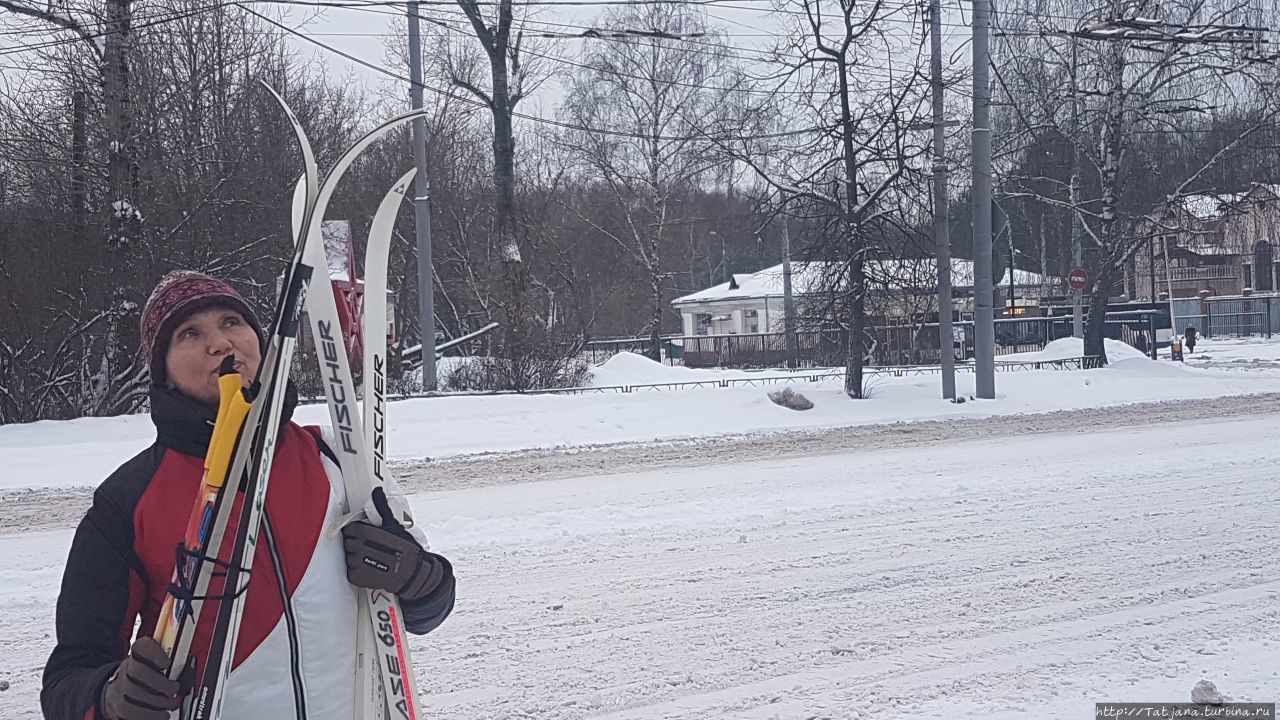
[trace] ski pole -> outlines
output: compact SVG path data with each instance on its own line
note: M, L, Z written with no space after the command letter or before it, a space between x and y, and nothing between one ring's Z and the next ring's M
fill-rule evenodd
M178 555L172 584L167 595L153 636L170 656L171 663L185 664L187 648L179 648L179 635L192 614L194 582L202 562L211 551L216 555L217 548L208 549L209 531L226 483L229 465L250 406L244 396L241 375L234 369L235 355L228 355L220 365L218 382L220 397L219 407L211 439L206 454L201 484ZM171 667L170 677L177 675ZM183 657L175 656L176 649Z

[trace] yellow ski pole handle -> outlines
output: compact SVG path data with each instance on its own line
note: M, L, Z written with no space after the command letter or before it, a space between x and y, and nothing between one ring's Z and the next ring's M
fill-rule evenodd
M251 406L244 398L241 375L237 372L219 377L220 399L220 415L215 425L209 449L205 461L204 486L221 487L225 482L229 464L233 456L235 444ZM222 415L224 406L227 413Z

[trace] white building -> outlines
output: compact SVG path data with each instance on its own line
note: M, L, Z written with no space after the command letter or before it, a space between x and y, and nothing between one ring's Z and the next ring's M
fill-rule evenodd
M672 305L682 316L683 336L720 335L782 332L784 320L783 266L780 264L751 274L733 274L731 281L673 300ZM930 258L913 260L873 261L866 264L872 294L884 298L911 297L926 298L936 291L935 261ZM952 282L956 310L967 312L972 310L973 261L952 258ZM792 297L799 301L819 282L825 266L821 263L792 262ZM1020 301L1037 303L1049 283L1056 282L1034 272L1015 270L1014 294ZM1007 297L1008 275L1007 270L995 290L997 307L1003 306L1001 298Z

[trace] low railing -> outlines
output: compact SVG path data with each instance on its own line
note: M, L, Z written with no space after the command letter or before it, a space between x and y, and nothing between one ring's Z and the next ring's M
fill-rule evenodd
M540 390L530 394L582 394L596 392L608 392L625 393L651 391L665 391L704 388L727 388L741 386L761 386L800 382L816 383L829 380L844 379L845 368L821 368L808 370L784 371L759 377L729 378L715 380L666 383L649 383L602 387ZM1053 360L995 361L995 370L1002 372L1097 369L1102 366L1101 359L1095 355ZM903 377L941 374L941 366L925 365L921 366L865 366L862 373L867 377ZM957 372L973 372L975 368L974 362L956 363Z
M661 358L652 357L651 342L646 338L627 338L587 342L581 357L587 362L598 364L623 351L644 355L667 364L696 368L769 369L787 367L789 356L785 334L779 332L753 334L666 336L661 337ZM942 355L938 324L928 323L868 327L867 365L872 366L926 366L940 364ZM1000 319L994 321L995 356L1040 351L1050 342L1073 335L1071 317L1055 316ZM838 330L802 330L794 333L794 361L799 368L842 366L846 352L843 332ZM1147 354L1154 354L1157 347L1157 313L1152 311L1109 313L1103 329L1105 337L1123 341ZM971 361L977 352L973 321L953 322L954 343L950 349L957 364Z
M516 393L512 391L473 391L388 394L387 400L438 397L517 395L582 395L595 394L676 391L707 388L720 389L743 386L763 386L790 383L816 383L832 380L843 380L845 372L844 368L814 368L804 370L790 371L778 370L773 374L754 377L659 383L641 383L625 385L545 389ZM1034 361L996 361L995 370L1002 372L1093 369L1101 366L1100 358L1092 356L1065 359ZM941 366L866 366L863 371L865 377L903 377L940 374ZM973 362L956 363L956 372L974 372ZM322 403L326 400L322 397L302 397L299 401L304 404Z

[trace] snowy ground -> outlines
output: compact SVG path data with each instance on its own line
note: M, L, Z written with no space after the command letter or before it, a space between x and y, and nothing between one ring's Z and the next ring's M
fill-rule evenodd
M1280 701L1280 582L1274 470L1280 457L1280 344L1279 340L1203 341L1186 366L1111 352L1113 364L1104 370L1000 374L996 402L940 402L937 376L874 379L869 403L843 399L838 382L794 385L817 404L806 414L783 410L764 398L771 386L572 396L434 398L393 403L391 446L435 546L455 560L461 581L457 615L418 646L420 680L434 718L721 720L853 718L1079 718L1098 701L1186 701L1195 682L1205 677L1235 700ZM89 500L87 488L150 441L153 431L147 416L0 426L0 689L0 720L38 718L39 672L52 643L53 605L72 526ZM636 384L769 375L666 368L625 355L597 371L597 384ZM1075 357L1077 348L1059 346L1020 360ZM298 412L304 422L325 422L323 407ZM973 377L961 374L960 392L972 393Z
M1187 363L1193 367L1220 369L1242 369L1247 370L1270 369L1280 369L1280 338L1248 337L1242 338L1202 339L1197 342L1196 351L1185 356Z
M830 452L782 459L715 460L706 466L628 472L419 493L412 500L436 546L458 567L460 596L454 618L416 645L421 686L435 719L782 720L825 718L1082 718L1100 701L1186 701L1195 682L1206 677L1235 700L1273 702L1280 698L1280 533L1274 517L1280 415L1273 413L1158 424L1155 414L1132 426L1073 426L1032 435L1010 434L1006 420L975 421L1002 429L958 443L929 440L876 450ZM40 668L49 649L53 604L70 528L0 536L0 683L0 719L36 719Z
M870 402L850 402L841 392L841 379L793 385L815 403L813 411L796 412L773 405L766 397L773 385L563 396L448 396L390 403L390 456L399 463L417 464L424 459L545 448L577 448L620 443L641 443L786 430L843 427L880 423L1037 413L1162 400L1182 400L1280 391L1280 363L1201 367L1147 359L1119 343L1109 347L1112 364L1102 370L999 373L996 400L953 404L940 400L940 381L937 375L869 378ZM151 443L155 431L146 415L0 426L0 489L85 487L96 485L115 467ZM710 371L665 367L634 355L622 355L596 370L596 382L605 385L684 382L707 379L778 376L781 372ZM1049 359L1080 356L1079 341L1061 340L1045 351L1017 359ZM1280 340L1235 349L1236 357L1280 357ZM304 423L329 423L325 406L305 406L296 415ZM957 378L957 389L966 396L974 394L974 375L962 372Z

